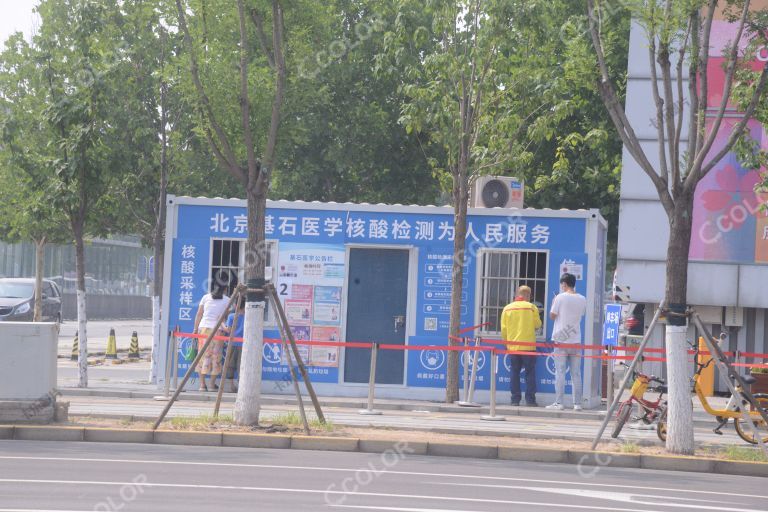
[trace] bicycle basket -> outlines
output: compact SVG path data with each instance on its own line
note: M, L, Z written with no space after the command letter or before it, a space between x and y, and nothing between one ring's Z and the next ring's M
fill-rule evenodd
M631 395L638 399L642 399L649 385L649 378L645 376L638 376L635 380L632 386L631 391Z

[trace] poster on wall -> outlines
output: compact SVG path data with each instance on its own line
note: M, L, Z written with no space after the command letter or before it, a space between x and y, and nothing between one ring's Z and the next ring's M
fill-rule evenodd
M344 248L339 246L296 243L285 243L280 245L278 268L278 287L292 331L297 340L328 341L341 341L342 290L344 278ZM312 366L337 368L339 363L339 348L321 346L311 347L304 345L302 349L302 356Z
M312 346L310 362L314 366L319 366L334 367L338 365L339 350L338 347ZM312 328L312 340L317 341L338 342L341 338L340 327L317 326Z

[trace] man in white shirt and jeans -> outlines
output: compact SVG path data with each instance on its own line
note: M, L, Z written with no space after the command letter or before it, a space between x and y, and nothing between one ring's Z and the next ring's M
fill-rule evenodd
M553 299L549 317L554 321L552 340L554 344L581 344L581 319L586 313L586 298L575 291L576 280L574 275L566 273L561 276L560 283L562 292ZM561 347L555 346L553 353L556 369L555 387L556 391L556 397L555 402L546 408L560 410L564 409L563 404L566 368L570 368L572 381L573 401L574 410L582 410L581 348Z

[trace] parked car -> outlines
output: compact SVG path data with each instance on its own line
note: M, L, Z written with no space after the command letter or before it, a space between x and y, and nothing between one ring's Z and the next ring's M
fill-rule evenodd
M30 278L1 278L0 283L0 321L32 321L34 310L34 294L35 280ZM42 321L61 322L61 315L62 307L60 290L54 281L43 279L42 308Z
M644 314L645 308L645 304L632 304L624 322L624 327L628 335L636 335L643 336L645 329Z

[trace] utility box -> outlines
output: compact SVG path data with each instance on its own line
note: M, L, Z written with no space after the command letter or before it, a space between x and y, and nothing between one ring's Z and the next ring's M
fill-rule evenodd
M57 380L57 363L58 329L56 323L0 322L0 400L0 422L48 422L53 420Z

